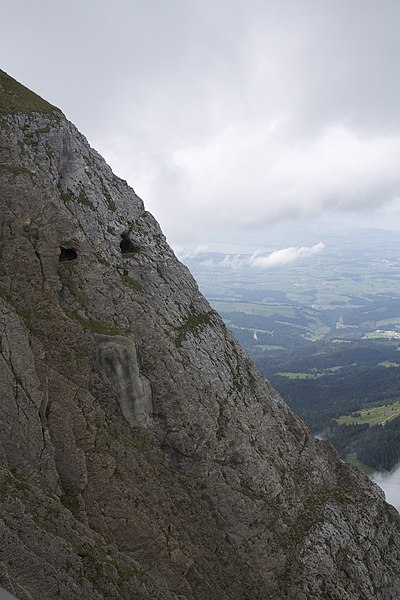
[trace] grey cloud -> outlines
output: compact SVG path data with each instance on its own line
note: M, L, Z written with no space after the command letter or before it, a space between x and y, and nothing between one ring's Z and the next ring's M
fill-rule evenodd
M182 242L208 227L250 227L279 220L305 218L332 210L369 210L394 203L400 188L395 170L400 136L400 89L398 75L400 4L395 0L386 0L384 5L376 0L305 0L301 2L284 1L195 0L103 1L56 3L44 0L35 3L17 0L2 9L3 30L0 42L4 69L56 104L74 121L111 163L117 173L127 179L155 213L171 237Z
M164 172L147 191L147 197L156 205L162 221L183 219L190 224L191 216L197 227L203 225L204 229L230 227L238 224L245 227L271 223L288 219L308 219L327 211L370 211L386 205L397 205L400 194L400 136L373 136L353 131L340 124L327 126L315 137L295 141L280 131L280 125L279 121L269 124L233 124L206 144L180 149L168 156ZM164 204L158 204L157 198L163 198Z

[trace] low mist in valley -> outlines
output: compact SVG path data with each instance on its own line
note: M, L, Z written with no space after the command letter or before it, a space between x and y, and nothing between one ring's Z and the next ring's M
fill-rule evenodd
M392 472L388 474L376 473L370 477L375 482L384 490L386 497L387 502L395 507L400 512L400 465L398 465Z

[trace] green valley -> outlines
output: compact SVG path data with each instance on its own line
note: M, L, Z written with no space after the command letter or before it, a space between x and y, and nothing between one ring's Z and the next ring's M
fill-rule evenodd
M374 468L391 469L400 459L400 443L394 444L400 424L399 392L400 388L400 254L400 235L394 231L360 230L346 233L326 233L323 238L326 247L319 253L307 259L266 269L252 267L252 253L228 255L217 252L198 253L185 261L195 275L202 291L252 357L261 372L267 377L289 405L306 423L314 433L331 439L343 458L354 456L353 437L357 437L358 458ZM382 458L376 448L378 436L384 446L389 439L394 448ZM378 461L368 452L367 460L363 453L363 445L368 445L373 437ZM283 240L271 240L267 253L285 245ZM310 240L298 238L298 244L310 244ZM358 428L367 426L361 437Z
M369 407L361 409L359 412L348 415L342 416L337 419L337 423L340 425L365 424L371 425L383 425L387 422L399 416L400 416L400 400L391 404L375 407Z

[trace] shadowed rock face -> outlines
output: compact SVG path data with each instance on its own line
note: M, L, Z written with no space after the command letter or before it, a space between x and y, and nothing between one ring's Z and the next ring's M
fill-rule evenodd
M65 262L72 261L77 259L77 254L75 249L73 248L66 248L60 247L59 261L61 262Z
M399 598L400 515L385 503L382 492L356 469L340 462L330 444L315 440L256 369L200 293L188 270L176 260L156 222L127 184L116 176L63 114L0 72L0 583L20 600L88 599L227 600L285 599L392 600ZM60 248L76 250L75 259L60 261ZM135 248L120 243L127 238Z

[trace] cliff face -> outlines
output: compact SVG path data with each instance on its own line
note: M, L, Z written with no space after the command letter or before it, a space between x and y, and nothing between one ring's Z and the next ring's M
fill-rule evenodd
M400 522L398 513L385 503L381 491L357 470L340 462L329 444L314 439L259 373L200 293L188 270L176 260L158 225L128 184L117 177L63 114L0 72L0 543L0 584L22 600L130 598L163 600L204 599L397 599L400 591Z

